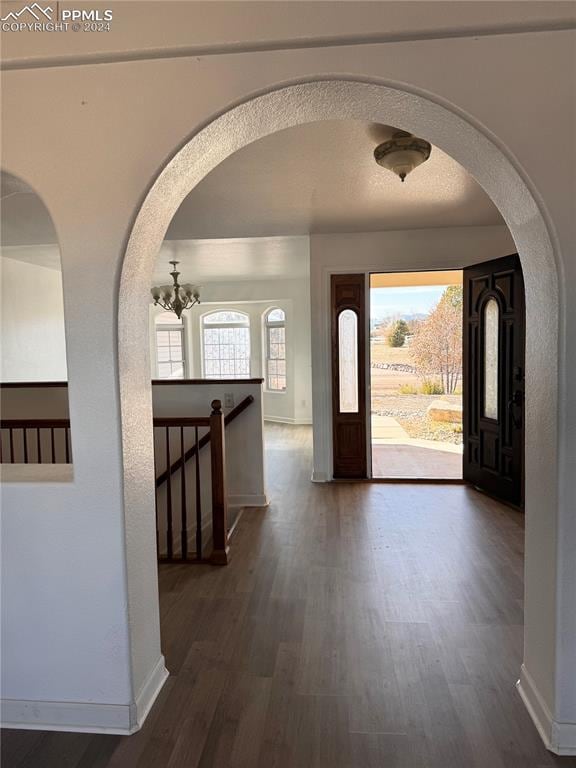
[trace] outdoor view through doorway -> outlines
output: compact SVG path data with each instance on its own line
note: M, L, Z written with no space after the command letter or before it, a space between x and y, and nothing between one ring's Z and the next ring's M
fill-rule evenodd
M461 270L450 271L371 274L370 279L370 350L371 396L372 474L374 478L390 478L462 480L462 290L463 274Z

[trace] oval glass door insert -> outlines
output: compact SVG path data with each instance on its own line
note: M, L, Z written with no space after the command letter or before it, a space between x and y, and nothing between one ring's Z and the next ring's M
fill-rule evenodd
M492 298L487 301L484 310L484 398L483 409L484 417L496 420L498 419L498 393L499 359L499 306L496 300Z
M338 318L338 333L339 343L338 347L339 367L339 409L341 413L357 413L359 408L358 355L358 316L353 310L347 309L341 312Z

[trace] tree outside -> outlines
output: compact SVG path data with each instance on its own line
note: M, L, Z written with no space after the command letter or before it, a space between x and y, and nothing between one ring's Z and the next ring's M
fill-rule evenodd
M388 345L394 348L399 348L404 346L406 339L410 332L409 326L405 320L401 319L393 324L388 337Z
M462 286L453 285L446 288L435 308L425 320L419 324L415 330L410 349L419 377L426 381L439 380L442 392L448 394L454 393L461 379L462 371Z
M393 288L379 287L372 289L371 306L380 314L371 316L371 399L373 418L373 429L377 439L384 439L382 430L391 429L395 422L409 439L436 443L443 452L448 444L462 446L462 315L463 293L461 284L428 284L424 273L421 285Z

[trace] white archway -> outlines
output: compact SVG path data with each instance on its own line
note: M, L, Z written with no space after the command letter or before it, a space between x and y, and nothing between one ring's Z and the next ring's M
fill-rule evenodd
M356 119L395 125L423 136L459 162L477 180L498 207L516 243L524 271L527 307L526 412L526 593L525 653L521 691L536 721L543 718L536 706L539 701L554 713L556 654L556 520L558 505L557 479L559 294L556 262L551 236L539 202L508 151L498 146L497 140L453 106L441 104L431 95L407 91L406 86L330 78L285 85L251 98L223 113L194 135L165 166L152 185L135 220L126 251L120 284L118 344L124 468L129 600L132 615L150 601L157 601L155 570L153 463L147 305L153 265L170 221L184 198L212 169L237 150L276 131L304 123L323 120ZM146 654L145 639L132 638L133 665L138 665Z

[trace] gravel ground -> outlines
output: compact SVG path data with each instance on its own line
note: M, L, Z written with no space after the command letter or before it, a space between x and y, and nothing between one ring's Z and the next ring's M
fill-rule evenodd
M462 444L461 424L453 425L443 422L436 422L429 419L427 415L427 408L433 401L442 400L455 404L461 404L461 397L456 395L440 395L436 396L420 395L388 395L373 397L372 411L383 416L389 416L395 418L411 437L455 444Z
M426 415L409 418L396 418L401 426L405 429L409 436L414 438L444 442L461 445L463 441L461 431L454 431L460 429L460 425L456 426L441 422L433 422Z

